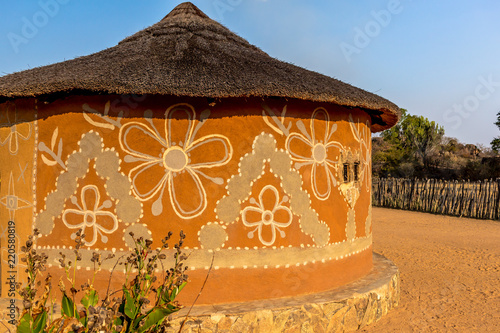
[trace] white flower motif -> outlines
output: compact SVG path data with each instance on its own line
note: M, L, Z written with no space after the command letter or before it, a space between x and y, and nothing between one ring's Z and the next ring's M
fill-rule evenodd
M71 199L72 203L78 207L78 209L65 209L62 216L63 223L70 229L83 229L84 234L86 228L92 228L92 232L91 235L86 234L84 241L86 246L93 246L96 242L99 234L103 243L107 243L108 237L103 234L110 234L118 229L118 221L116 216L112 212L101 210L104 208L110 208L112 204L110 200L105 200L100 207L100 194L98 188L94 185L87 185L82 188L81 195L81 205L78 204L76 197L72 196ZM76 232L71 235L72 240L76 237Z
M219 185L223 184L223 179L208 176L201 170L226 165L232 158L233 150L228 138L218 134L207 135L194 141L196 134L210 115L210 111L206 110L201 113L199 121L195 127L196 112L190 104L177 104L168 108L165 113L165 136L160 135L153 123L151 110L145 113L145 120L149 122L150 126L137 122L131 122L124 125L120 128L120 146L128 154L125 158L125 162L142 162L130 170L129 174L133 187L133 192L140 201L148 201L159 194L158 198L152 205L152 214L158 217L163 211L163 195L166 187L168 190L170 202L176 214L182 218L193 218L202 214L207 205L206 192L200 179L201 176Z
M261 191L259 195L259 203L252 197L249 202L256 206L248 206L243 209L242 214L242 220L244 225L248 227L256 227L248 233L248 238L253 238L256 231L258 231L258 237L262 244L266 246L270 246L276 241L276 231L280 232L280 237L285 238L285 232L279 228L286 228L291 224L293 216L291 211L288 207L281 205L289 199L285 195L281 201L279 201L279 194L277 189L271 185L266 185ZM264 202L264 196L269 197L265 194L269 190L274 200L271 208L266 210L266 205ZM270 240L265 240L263 236L263 227L267 227L271 228L271 236Z
M325 200L329 198L332 188L337 182L332 169L336 172L338 167L338 162L331 159L332 155L331 148L343 149L342 144L336 141L331 140L332 135L336 130L338 126L334 123L332 124L328 113L325 109L320 107L314 110L311 118L310 127L310 136L301 120L297 121L297 126L302 133L293 132L286 138L286 147L292 159L296 162L295 167L298 169L303 166L312 165L311 180L310 180L313 193L319 200Z

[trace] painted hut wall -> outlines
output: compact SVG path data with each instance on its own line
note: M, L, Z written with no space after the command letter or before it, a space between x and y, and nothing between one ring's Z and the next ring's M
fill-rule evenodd
M191 253L189 260L191 282L181 296L186 300L192 299L198 292L214 253L214 268L199 303L217 303L285 296L326 290L364 276L371 268L371 174L370 119L365 112L333 105L280 99L232 99L213 101L202 98L178 98L151 96L75 96L48 103L25 100L1 105L0 113L10 115L3 119L0 131L2 164L1 168L2 228L6 228L7 216L15 221L22 241L35 225L44 235L37 240L37 246L49 255L53 274L57 274L56 262L59 252L71 252L75 232L84 226L87 246L80 264L81 278L88 276L92 251L123 253L131 244L129 233L152 238L156 245L169 230L175 235L184 229L186 251ZM2 239L2 275L7 273L5 232ZM15 194L19 203L14 209L7 199ZM13 105L16 114L14 122L24 121L12 129ZM100 284L107 285L106 274L102 273ZM110 269L113 263L108 261L103 268Z
M37 134L35 105L34 100L19 100L15 103L4 103L0 105L0 174L1 178L0 197L0 215L1 281L18 282L22 281L25 267L19 260L20 247L26 240L26 236L31 233L34 210L36 166L33 162L36 154L36 148ZM4 284L0 288L4 297L10 293L10 298L15 289L13 284Z

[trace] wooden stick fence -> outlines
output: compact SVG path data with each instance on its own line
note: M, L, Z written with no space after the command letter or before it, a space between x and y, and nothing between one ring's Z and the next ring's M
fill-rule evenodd
M447 215L485 219L500 220L500 179L474 182L466 181L447 181L432 179L425 180L393 178L386 178L382 179L373 179L373 205L376 206L409 210L413 210Z

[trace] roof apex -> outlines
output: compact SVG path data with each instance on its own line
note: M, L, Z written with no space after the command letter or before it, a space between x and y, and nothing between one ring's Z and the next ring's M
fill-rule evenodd
M209 18L207 15L191 2L185 2L178 5L168 14L159 22L165 22L165 21L177 16L181 15L186 16L197 16L203 18Z

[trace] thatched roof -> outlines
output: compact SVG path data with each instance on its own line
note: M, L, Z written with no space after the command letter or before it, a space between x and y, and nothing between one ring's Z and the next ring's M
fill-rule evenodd
M165 95L220 98L235 97L281 97L331 103L364 109L372 115L374 125L372 130L377 131L390 127L397 122L399 109L396 105L378 96L332 78L275 59L207 16L194 5L187 2L179 5L159 22L121 41L118 45L94 54L46 66L11 74L0 78L0 102L18 97L36 97L74 93L97 94L158 94Z

